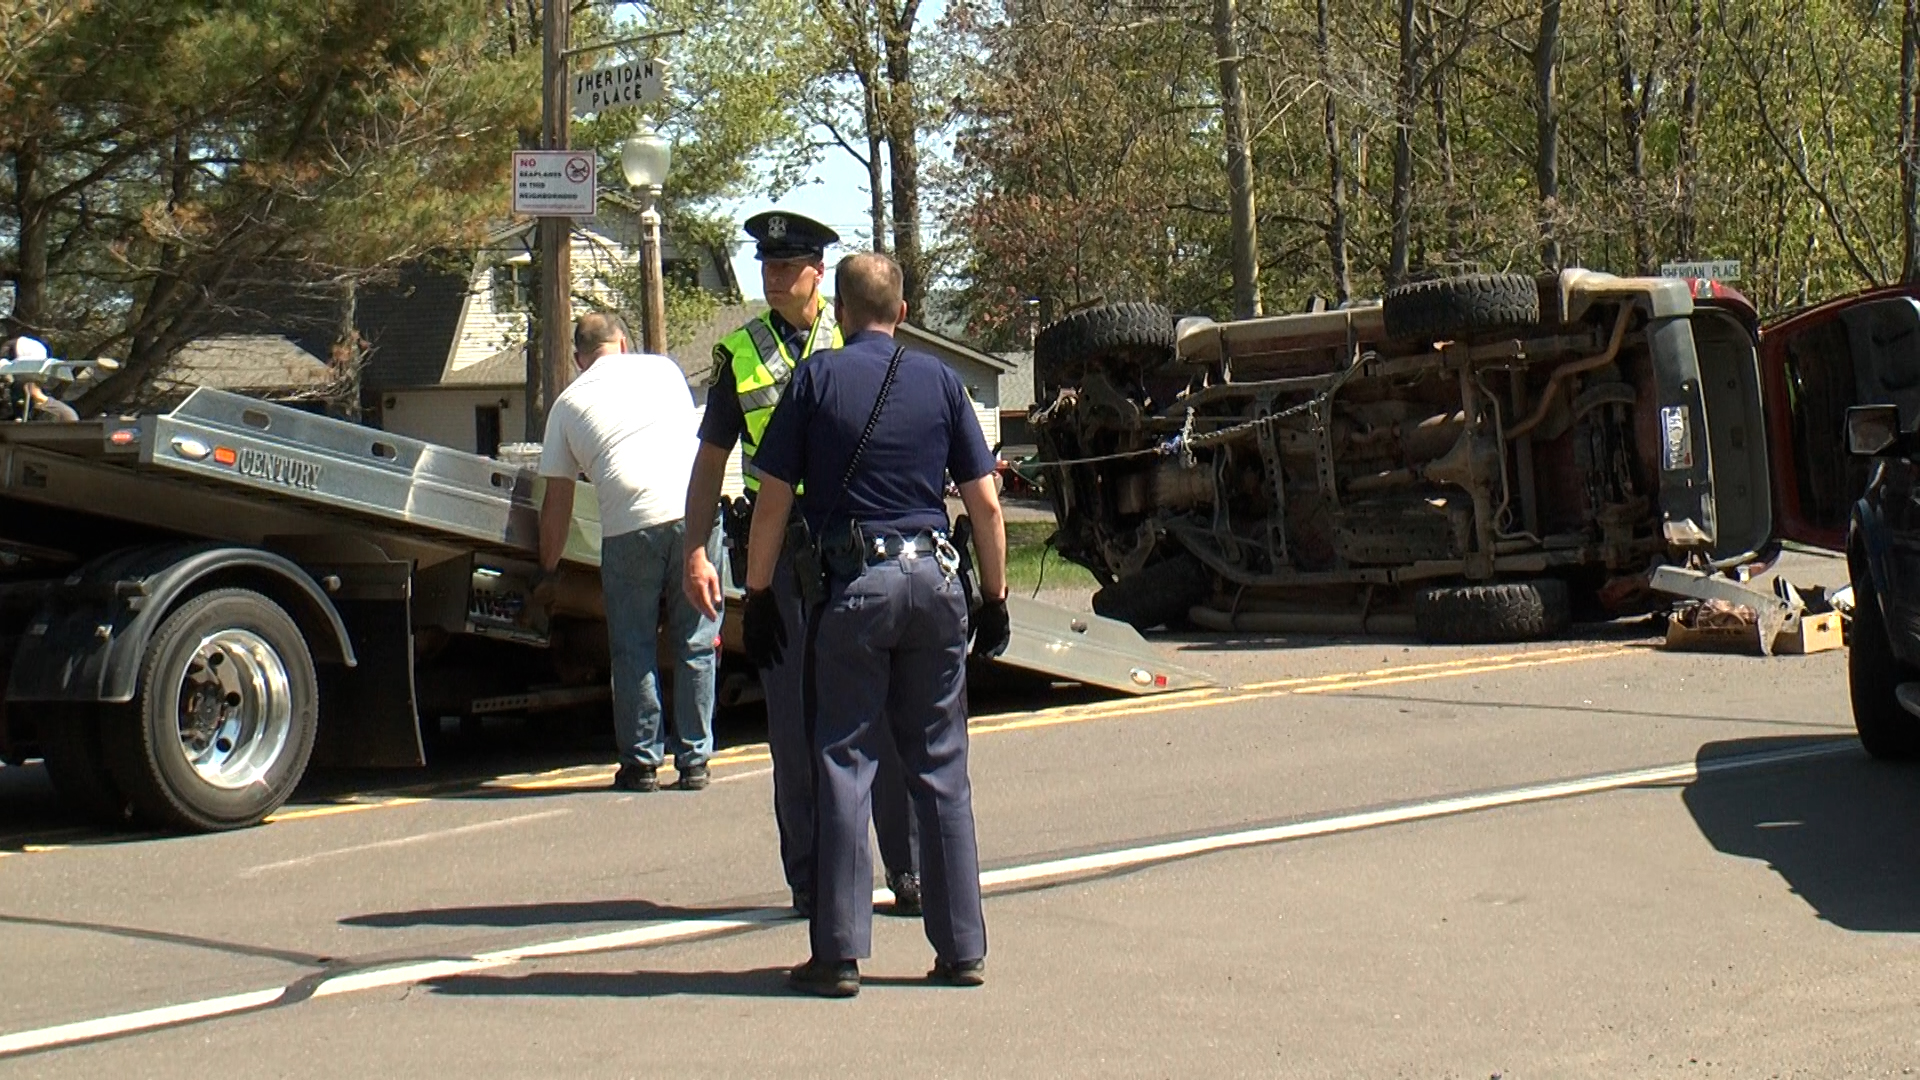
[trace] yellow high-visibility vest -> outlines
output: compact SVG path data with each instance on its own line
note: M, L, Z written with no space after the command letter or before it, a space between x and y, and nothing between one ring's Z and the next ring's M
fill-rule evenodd
M757 492L760 478L752 460L774 409L796 366L817 352L843 346L843 337L825 300L821 298L816 316L798 360L792 357L780 335L773 329L771 309L755 318L717 343L713 355L716 366L731 369L745 425L741 440L743 483L748 492Z

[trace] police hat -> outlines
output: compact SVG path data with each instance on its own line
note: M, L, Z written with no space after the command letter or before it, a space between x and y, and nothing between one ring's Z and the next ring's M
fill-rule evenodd
M826 225L797 214L778 210L763 212L747 219L742 227L757 242L756 259L764 260L802 259L823 259L826 247L840 241L837 233Z

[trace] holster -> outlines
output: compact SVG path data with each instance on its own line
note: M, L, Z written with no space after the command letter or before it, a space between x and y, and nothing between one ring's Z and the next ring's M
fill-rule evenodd
M722 498L720 509L724 545L728 552L729 575L735 588L745 588L748 565L748 542L754 505L749 497L743 496L735 499Z
M827 594L827 572L820 547L803 517L795 513L787 525L786 548L791 554L793 572L799 594L804 608L810 611L825 602Z
M970 519L966 514L956 515L950 535L950 542L960 556L957 575L966 600L969 614L977 612L983 604L983 598L974 569Z
M867 563L867 540L857 522L849 520L839 528L830 527L827 535L821 539L820 550L823 567L829 577L851 582L863 573Z

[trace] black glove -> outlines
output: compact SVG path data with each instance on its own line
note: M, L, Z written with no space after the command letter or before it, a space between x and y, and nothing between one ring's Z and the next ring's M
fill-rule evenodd
M748 659L759 669L766 669L779 664L786 645L786 632L775 597L769 589L750 589L746 591L743 618L743 646Z
M984 602L971 618L972 640L972 657L979 659L989 659L1000 656L1009 645L1011 633L1009 616L1005 598Z

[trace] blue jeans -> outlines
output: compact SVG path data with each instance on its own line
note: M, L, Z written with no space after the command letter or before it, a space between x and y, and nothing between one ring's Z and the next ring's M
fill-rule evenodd
M682 520L602 538L601 567L613 676L615 732L621 764L658 767L663 759L662 709L658 684L657 663L663 644L672 648L674 659L672 749L677 770L705 764L711 755L719 622L707 618L688 601L680 585L684 559L685 531ZM719 536L717 528L704 542L710 559L719 562ZM666 606L663 639L661 611L663 598Z

